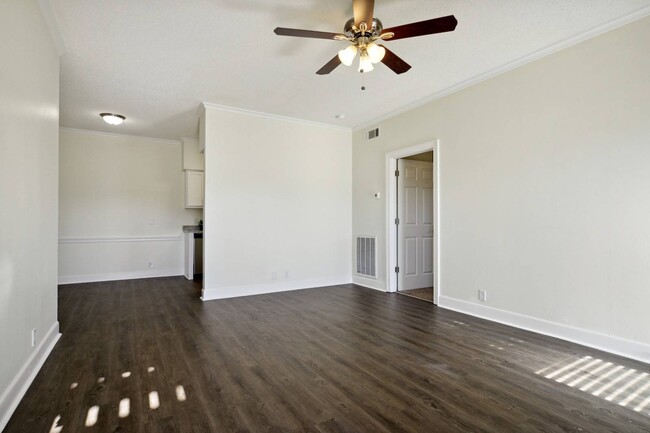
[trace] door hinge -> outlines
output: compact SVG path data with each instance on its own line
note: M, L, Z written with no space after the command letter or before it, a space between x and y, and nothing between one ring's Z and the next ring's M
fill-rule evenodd
M399 268L397 265L395 268L395 273L399 273Z
M398 177L399 175L399 170L395 170L395 176Z
M399 218L395 218L395 224L398 225L399 225Z

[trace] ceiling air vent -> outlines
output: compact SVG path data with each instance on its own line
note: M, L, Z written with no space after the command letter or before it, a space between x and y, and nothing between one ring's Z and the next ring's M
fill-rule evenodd
M368 140L374 139L379 137L380 135L380 131L378 127L368 131Z

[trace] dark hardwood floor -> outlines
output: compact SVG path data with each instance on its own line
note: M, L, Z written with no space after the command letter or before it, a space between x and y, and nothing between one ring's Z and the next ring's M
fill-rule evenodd
M6 427L6 432L308 432L650 432L650 406L646 411L643 380L650 366L569 343L448 311L409 297L383 293L350 285L201 303L196 284L177 277L64 286L59 288L59 316L63 335ZM622 387L623 378L596 368L595 361L637 380ZM598 396L592 392L608 387Z

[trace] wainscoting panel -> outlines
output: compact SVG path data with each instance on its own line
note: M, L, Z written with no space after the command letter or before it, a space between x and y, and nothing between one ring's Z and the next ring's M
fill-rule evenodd
M140 278L183 275L184 242L182 236L158 236L160 237L80 238L67 238L59 240L59 284L67 284Z

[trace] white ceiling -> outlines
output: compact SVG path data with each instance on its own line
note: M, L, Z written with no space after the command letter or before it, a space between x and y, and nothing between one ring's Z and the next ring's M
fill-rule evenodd
M451 14L460 21L455 32L390 42L386 45L414 67L399 77L383 65L362 76L352 67L339 66L331 75L317 76L315 72L345 46L344 42L275 36L272 30L277 26L338 32L352 13L351 0L51 0L67 51L61 58L61 126L167 139L197 136L197 109L201 101L347 127L355 127L448 89L536 52L627 16L645 14L650 0L376 0L375 15L388 27ZM106 126L97 114L106 110L126 115L127 121L120 127ZM335 119L336 114L345 114L345 119ZM360 88L363 82L368 87L364 92Z

